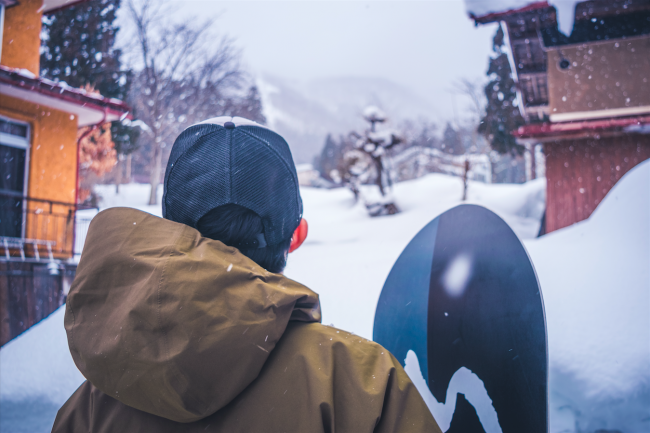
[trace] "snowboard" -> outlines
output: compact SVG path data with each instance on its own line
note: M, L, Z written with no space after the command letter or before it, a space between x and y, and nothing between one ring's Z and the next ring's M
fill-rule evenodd
M523 245L507 224L493 212L477 205L460 205L440 215L424 227L408 244L392 268L382 289L375 315L373 339L386 348L404 365L408 350L412 350L417 357L423 377L434 398L441 404L446 403L449 385L455 373L463 367L475 374L483 385L498 419L502 433L546 433L548 428L547 390L548 363L545 316L542 295L535 271ZM472 402L459 392L448 432L481 431L476 424L481 425Z

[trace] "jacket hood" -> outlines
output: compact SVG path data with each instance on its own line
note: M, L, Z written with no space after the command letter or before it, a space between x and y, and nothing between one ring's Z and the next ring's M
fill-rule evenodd
M178 422L196 421L214 413L234 399L256 378L290 321L321 322L318 295L302 285L281 275L267 272L234 248L203 237L195 229L133 209L113 208L99 213L91 223L75 279L66 302L65 326L72 356L81 373L98 389L131 407Z

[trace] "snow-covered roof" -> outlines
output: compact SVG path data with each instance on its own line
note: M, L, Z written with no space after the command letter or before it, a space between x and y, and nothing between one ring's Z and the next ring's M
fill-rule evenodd
M544 8L551 6L555 7L557 14L558 27L561 32L568 36L572 33L575 17L575 12L576 4L584 0L550 0L546 1L516 0L465 0L466 9L470 17L477 22L485 23L490 22L500 21L507 15Z
M108 98L69 86L64 82L56 82L46 79L37 77L29 71L24 69L10 68L0 65L0 94L38 104L69 113L73 114L78 118L78 127L117 120L127 116L131 109L123 102L113 98Z

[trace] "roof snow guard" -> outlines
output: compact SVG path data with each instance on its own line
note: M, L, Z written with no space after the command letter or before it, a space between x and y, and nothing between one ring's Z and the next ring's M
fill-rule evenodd
M76 115L79 127L114 121L126 117L130 118L130 108L120 100L89 93L84 90L71 87L64 82L56 82L46 79L37 77L28 70L10 68L0 65L0 94L70 113Z
M649 115L621 118L616 118L582 121L578 122L529 124L520 127L511 134L520 141L526 141L530 140L536 142L552 141L561 138L588 136L604 133L617 133L615 132L650 134L650 115Z

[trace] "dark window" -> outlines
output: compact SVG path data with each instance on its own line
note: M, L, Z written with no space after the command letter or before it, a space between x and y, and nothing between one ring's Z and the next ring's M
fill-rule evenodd
M22 237L23 207L23 195L26 155L27 150L0 144L0 236L17 237Z
M3 133L21 137L27 138L27 125L17 123L4 119L0 119L0 133Z

